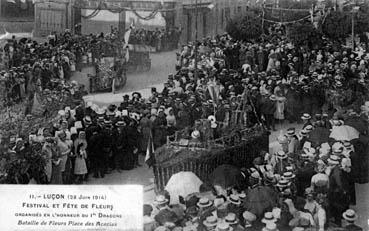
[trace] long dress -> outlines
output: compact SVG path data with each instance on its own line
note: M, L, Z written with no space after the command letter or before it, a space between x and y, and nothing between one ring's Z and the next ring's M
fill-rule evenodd
M52 173L52 156L53 154L51 148L48 143L45 142L45 143L42 148L42 153L45 159L45 173L47 177L47 181L49 182L51 181Z
M68 158L68 156L71 150L71 141L67 140L63 142L64 141L59 140L57 145L60 153L61 153L61 162L60 164L61 172L64 172L65 170L66 165Z
M155 148L156 148L160 147L166 143L166 128L167 122L165 117L157 117L154 122L154 144Z
M148 142L151 135L152 137L152 122L149 118L145 117L143 117L140 121L141 130L142 138L140 144L140 150L141 152L145 152L148 146Z
M286 98L284 97L277 97L276 104L276 110L274 114L275 119L282 120L286 119L285 118L284 112L285 108L285 104Z
M76 139L74 145L76 151L75 152L76 155L74 169L74 174L79 175L83 175L88 173L85 159L87 158L86 147L87 149L87 144L86 140L78 139Z
M61 156L59 150L55 147L51 147L52 155L52 171L50 184L63 184L63 181L61 167Z

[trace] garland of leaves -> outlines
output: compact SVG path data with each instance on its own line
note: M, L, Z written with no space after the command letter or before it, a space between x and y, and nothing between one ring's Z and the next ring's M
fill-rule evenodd
M94 10L91 14L85 16L83 15L80 16L85 19L89 19L95 17L99 14L100 10L100 6Z
M140 15L136 10L132 9L132 11L139 19L146 20L146 21L149 20L153 19L157 14L159 11L159 9L156 9L149 14L149 15L145 17Z

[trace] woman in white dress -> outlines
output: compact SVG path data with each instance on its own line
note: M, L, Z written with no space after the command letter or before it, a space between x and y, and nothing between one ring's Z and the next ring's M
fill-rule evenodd
M76 158L75 161L74 169L74 173L76 176L76 183L81 183L83 179L85 174L87 174L87 168L85 159L87 158L87 154L86 151L87 145L86 136L84 131L80 131L79 134L78 138L76 139L74 143L75 153Z

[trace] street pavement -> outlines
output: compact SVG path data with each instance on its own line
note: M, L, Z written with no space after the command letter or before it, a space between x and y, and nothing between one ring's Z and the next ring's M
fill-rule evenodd
M127 94L131 95L135 91L139 92L145 97L150 96L151 92L151 87L156 87L159 92L163 89L163 84L167 79L169 73L173 73L176 61L176 55L174 50L170 52L153 53L149 55L152 61L151 70L147 72L135 73L131 73L127 74L127 82L125 86L119 91L115 93L117 94L109 93L91 94L83 98L87 102L91 102L99 106L107 106L110 104L119 104L122 100L123 95ZM90 67L89 69L84 69L83 73L79 72L74 73L71 79L85 85L87 90L89 85L88 80L87 73L93 73Z

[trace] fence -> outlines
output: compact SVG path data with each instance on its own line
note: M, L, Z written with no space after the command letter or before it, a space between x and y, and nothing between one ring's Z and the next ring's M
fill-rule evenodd
M209 139L199 143L195 143L187 142L183 134L187 131L180 131L171 137L168 137L167 143L161 150L162 155L166 155L169 159L165 159L156 158L157 161L153 168L155 179L156 190L163 190L172 175L181 171L189 171L193 172L204 182L208 180L208 176L213 172L216 167L225 164L230 164L239 167L250 167L254 158L259 155L262 150L268 152L269 138L269 133L260 125L256 125L252 128L245 128L245 124L247 120L243 111L235 110L231 112L233 116L227 121L218 124L224 128L228 128L230 132L221 134L228 134L216 139ZM198 155L183 155L177 156L169 152L174 152L179 150L190 153L191 152L198 153ZM160 153L155 152L156 157L159 157ZM206 127L205 120L201 120ZM237 125L240 128L236 129Z

